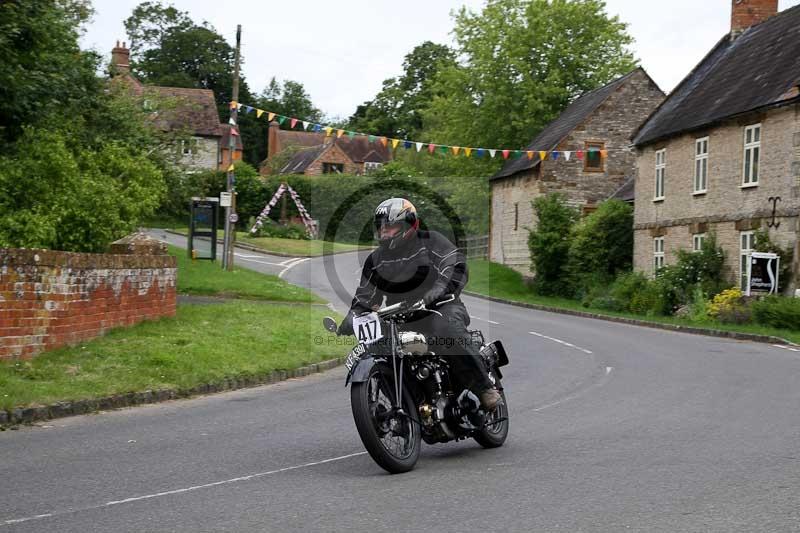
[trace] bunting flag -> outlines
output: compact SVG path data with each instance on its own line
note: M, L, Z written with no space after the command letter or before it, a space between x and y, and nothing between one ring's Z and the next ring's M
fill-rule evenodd
M567 162L571 160L573 153L578 161L584 161L585 150L566 151L552 150L532 150L492 148L488 149L420 142L386 137L346 130L332 126L327 126L293 117L288 117L240 103L232 100L229 105L230 109L244 110L244 114L256 111L257 119L266 113L269 123L277 118L279 125L283 125L286 120L290 121L289 127L293 129L301 122L304 131L311 131L318 133L324 130L327 137L336 132L336 137L340 138L346 133L349 138L353 139L357 136L367 137L369 142L380 141L383 146L387 148L390 140L392 149L396 150L401 142L406 150L415 147L417 152L421 152L423 146L427 145L429 154L435 154L437 150L442 154L447 154L451 151L453 156L458 156L462 151L465 157L471 157L474 151L476 158L482 158L487 152L492 159L499 151L506 161L509 157L520 158L525 154L530 161L538 154L540 161L548 160L556 161L560 158ZM609 149L590 148L588 152L599 152L600 158L607 158ZM228 122L232 127L237 125L235 119L231 117ZM238 135L238 132L231 128L232 135Z
M227 172L233 172L234 170L234 166L232 162L228 167Z
M231 127L230 130L231 135L236 136L240 135L239 134L235 127Z
M258 216L253 226L250 230L250 233L254 233L263 226L264 221L268 216L271 210L277 203L280 198L288 191L299 212L304 225L308 234L312 239L317 238L318 234L317 223L313 220L304 206L298 194L286 183L281 184L269 202Z

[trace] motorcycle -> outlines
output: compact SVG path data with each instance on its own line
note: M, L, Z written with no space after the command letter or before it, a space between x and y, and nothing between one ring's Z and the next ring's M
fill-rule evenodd
M429 444L472 438L484 448L501 447L508 436L509 425L507 401L501 381L503 377L499 368L508 364L508 358L501 341L485 342L482 331L470 330L473 342L479 343L481 357L490 378L504 399L493 412L485 412L475 394L468 389L460 390L451 378L447 360L430 350L426 337L420 333L400 329L401 325L424 313L437 313L436 309L428 309L421 302L410 306L401 302L376 311L353 317L353 327L358 342L344 361L348 372L345 386L351 383L351 406L356 427L363 444L375 462L390 473L402 473L413 469L419 457L422 439ZM339 329L334 318L324 317L323 324L327 330L335 333Z

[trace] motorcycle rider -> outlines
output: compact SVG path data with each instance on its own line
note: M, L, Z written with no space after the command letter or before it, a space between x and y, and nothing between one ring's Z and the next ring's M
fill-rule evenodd
M491 411L503 400L489 378L481 357L466 328L471 320L459 296L468 280L466 260L461 252L441 233L419 229L419 219L415 208L411 202L402 198L390 198L381 203L375 210L374 219L375 232L379 245L367 258L363 267L360 281L347 316L338 329L340 335L353 335L352 316L379 309L385 296L387 306L402 301L412 304L422 301L426 307L439 313L426 313L424 317L406 324L406 328L425 334L434 351L446 357L453 375L461 385L477 394L484 409Z

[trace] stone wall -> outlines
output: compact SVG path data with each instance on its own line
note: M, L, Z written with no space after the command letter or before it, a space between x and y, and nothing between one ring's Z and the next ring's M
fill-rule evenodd
M175 315L176 308L176 259L167 255L165 246L128 239L112 245L111 254L74 253L39 249L0 249L0 358L29 358L45 350L90 339L103 334L113 327L132 325L143 320Z
M585 150L587 142L603 142L608 152L602 172L585 172L583 162L574 157L568 162L562 157L555 161L547 160L531 170L506 178L492 181L490 248L490 260L508 265L524 274L530 275L530 255L527 244L529 231L536 223L531 203L537 197L555 192L566 194L569 204L579 208L595 206L613 194L635 172L636 154L629 141L635 130L663 100L664 95L643 71L638 70L601 105L561 141L556 150L567 151Z
M187 168L195 170L216 170L219 166L220 155L219 138L193 136L191 140L193 148L193 153L189 154L181 154L180 163Z
M781 225L776 229L770 229L770 238L782 246L797 246L798 218L800 211L800 106L794 105L741 117L711 128L682 135L644 147L639 151L634 224L635 232L634 268L649 273L653 271L653 237L665 236L665 264L674 263L677 248L691 249L693 233L716 232L719 243L726 253L725 273L733 283L739 274L740 232L765 227L772 219L773 204L769 197L780 197L776 211L776 221ZM747 125L761 123L761 140L758 186L743 186L744 129ZM694 157L695 139L709 137L708 184L706 193L694 193ZM666 148L664 200L654 200L655 151Z

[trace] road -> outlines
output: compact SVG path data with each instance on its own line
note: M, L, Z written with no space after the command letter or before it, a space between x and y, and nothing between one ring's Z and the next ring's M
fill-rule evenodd
M542 312L464 297L475 326L504 340L511 358L505 381L510 403L511 431L505 447L485 451L471 441L424 447L419 465L411 473L389 477L364 452L352 421L343 369L279 384L182 401L53 421L42 426L0 433L0 531L334 531L345 530L668 531L800 531L800 353L770 345L705 337ZM286 259L264 256L237 263L276 274L317 291L342 311L348 302L333 289L322 258L299 262L284 272ZM360 257L355 253L334 256L332 268L339 273L346 293L354 285Z

